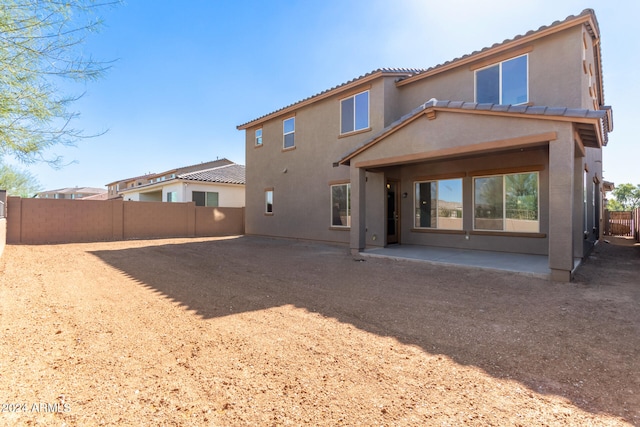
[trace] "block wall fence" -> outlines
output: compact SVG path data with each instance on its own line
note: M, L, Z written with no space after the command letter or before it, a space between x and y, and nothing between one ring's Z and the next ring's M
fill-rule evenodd
M136 239L180 237L212 237L244 234L244 208L216 208L195 206L195 202L181 203L147 202L124 201L120 199L103 201L97 200L29 199L8 196L6 214L6 242L10 244L34 244L71 243Z
M1 258L6 242L6 227L7 227L5 215L6 199L6 190L0 190L0 256Z

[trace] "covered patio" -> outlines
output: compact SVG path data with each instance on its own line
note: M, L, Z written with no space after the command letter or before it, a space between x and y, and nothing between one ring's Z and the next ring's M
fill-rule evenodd
M352 224L350 240L352 252L396 257L529 273L561 281L570 281L574 270L593 243L599 215L591 205L597 193L595 186L601 181L601 127L605 112L524 106L506 106L431 100L342 157L338 163L350 166ZM459 194L452 200L427 197L437 203L456 203L456 226L446 225L444 219L418 221L418 196L415 186L427 182L437 186L455 179ZM502 186L495 195L481 185L491 180L499 182L529 178L532 217L523 218L504 213L508 196ZM489 196L498 201L487 210ZM429 211L440 212L429 204ZM386 186L386 195L379 190ZM521 225L528 220L527 229Z

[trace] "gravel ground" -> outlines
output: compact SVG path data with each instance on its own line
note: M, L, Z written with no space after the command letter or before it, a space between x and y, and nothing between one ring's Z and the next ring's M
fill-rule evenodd
M356 262L344 247L255 237L223 239L179 239L40 246L7 246L0 262L0 405L0 425L134 426L143 425L225 426L248 425L435 425L439 426L640 425L640 246L600 244L571 283L557 283L515 274L374 258Z

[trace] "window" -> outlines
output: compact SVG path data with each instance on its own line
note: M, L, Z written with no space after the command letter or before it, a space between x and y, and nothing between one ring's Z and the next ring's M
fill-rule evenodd
M331 222L331 226L336 227L350 227L351 223L350 200L350 184L331 185L331 205L332 209Z
M366 91L341 100L341 134L368 128L369 126L369 91Z
M255 132L255 146L262 146L263 141L262 140L262 129L257 129Z
M462 214L463 210L462 199L462 179L451 179L447 180L415 182L415 228L426 228L459 230L463 230Z
M171 191L173 192L167 192L166 195L166 202L177 202L177 192L175 191Z
M492 230L516 232L539 232L538 189L538 172L531 172L496 176L480 177L474 179L474 230Z
M290 118L283 121L283 148L286 149L291 148L295 146L295 137L294 139L295 131L295 116Z
M210 192L192 191L192 199L196 204L196 206L218 207L218 192Z
M528 102L528 55L523 55L476 71L475 76L476 82L476 102L481 103L508 104L522 104Z
M265 190L265 213L270 214L274 213L273 212L273 189L269 189Z

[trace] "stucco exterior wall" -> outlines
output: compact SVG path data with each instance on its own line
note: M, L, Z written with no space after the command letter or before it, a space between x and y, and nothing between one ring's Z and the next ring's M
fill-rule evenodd
M411 163L400 166L384 167L375 189L367 193L367 245L378 245L385 234L384 200L377 200L377 207L370 205L369 195L384 191L385 179L399 179L401 184L400 192L408 196L400 198L401 226L401 243L542 254L548 254L549 190L548 165L549 161L548 142L541 137L533 143L517 146L519 138L527 138L533 135L571 134L572 124L536 120L481 116L444 112L438 112L435 120L420 118L365 151L351 160L356 166L361 163L381 161L391 158L402 157ZM465 236L473 231L473 176L480 171L500 170L527 167L539 172L539 226L538 235L530 237L514 236L508 234L489 236L475 235ZM437 176L452 173L463 175L464 234L457 234L417 231L413 230L414 195L414 182L429 176ZM410 162L411 155L418 156L461 146L461 154L449 158ZM462 155L471 146L484 144L512 139L516 146L501 148L499 143L477 153L472 157ZM374 184L368 172L369 184Z
M124 200L131 201L158 202L166 202L168 192L177 192L177 202L192 202L192 191L213 192L217 192L219 196L218 199L219 207L244 207L245 195L245 186L232 184L191 182L179 181L162 185L140 188L135 191L128 192L123 195Z
M575 27L527 44L532 49L528 52L529 58L529 100L532 105L577 108L593 108L592 103L585 103L583 99L585 87L582 70L582 27ZM433 98L444 100L474 102L475 95L474 91L475 69L479 63L489 67L492 63L490 58L481 60L476 64L465 65L415 82L399 88L402 108L395 110L396 118ZM494 56L496 61L507 59L502 52ZM513 53L517 56L522 52L521 48ZM593 61L593 50L589 49L592 63Z
M213 192L218 192L218 203L220 207L244 207L245 201L245 187L241 185L223 184L210 185L190 182L183 185L183 191L184 197L181 201L188 202L192 201L192 191Z
M481 155L472 159L455 159L402 166L402 193L407 193L408 198L401 198L401 243L460 248L538 254L548 254L549 209L548 188L548 147L542 146L521 151ZM474 234L473 213L474 200L473 189L474 172L481 170L498 172L510 168L527 168L538 173L539 198L538 202L539 216L539 228L531 232L537 235L531 237L517 236L497 232L492 235ZM415 205L415 183L431 176L436 176L453 172L463 174L463 229L458 235L445 231L415 229L414 219Z
M247 212L246 233L251 234L341 242L349 242L348 232L331 227L330 184L349 180L349 167L333 167L333 163L338 161L343 155L375 133L381 131L385 125L384 110L385 79L380 79L370 84L364 84L338 96L332 97L296 112L295 149L283 150L283 135L282 120L291 116L286 114L262 124L263 146L255 147L255 128L246 130L246 206ZM347 136L340 136L340 100L364 90L370 90L370 131L356 132ZM266 187L274 191L274 215L265 215L265 192Z
M595 42L584 27L581 34L582 45L581 43L580 69L579 74L581 77L581 88L582 100L581 107L588 109L597 109L600 102L599 95L597 91L598 84L597 79L597 65L593 47Z
M543 139L529 141L529 137L557 132L561 129L572 129L570 123L518 118L438 111L435 119L431 120L424 115L369 148L351 160L357 165L383 159L408 157L402 161L409 161L410 156L436 153L441 150L450 150L459 149L459 155L469 151L470 147L479 144L497 142L484 149L498 152L501 148L501 141L522 139L521 145L535 144L547 142ZM515 141L510 143L519 143Z
M398 180L400 193L408 196L400 199L400 242L404 243L519 252L549 255L551 268L556 279L566 280L573 268L574 258L584 256L598 236L592 225L599 223L598 207L589 205L600 196L597 184L586 194L588 209L584 210L583 169L587 168L586 180L602 179L601 148L583 148L573 118L548 115L543 120L530 114L493 115L479 110L467 113L435 108L435 118L423 114L351 158L348 164L336 166L336 162L365 142L379 136L383 129L431 99L473 102L475 97L475 70L524 54L528 55L528 105L539 106L597 109L599 100L593 96L597 70L589 73L589 62L595 64L593 41L583 24L556 27L559 31L536 39L525 36L518 47L490 49L494 54L476 60L427 77L398 82L396 76L385 76L369 79L356 88L349 83L343 91L311 103L304 101L298 109L267 120L246 130L247 180L246 207L246 232L254 234L350 243L352 251L367 245L385 245L387 195L385 186L388 180ZM481 233L473 229L473 178L479 171L504 170L510 168L537 171L539 178L539 226L517 233ZM463 173L464 230L459 233L424 232L413 230L413 187L416 177L453 172ZM340 136L340 100L363 90L370 90L370 129L345 136ZM350 182L352 191L352 226L349 233L331 226L330 185ZM282 119L296 117L295 149L282 150ZM265 190L273 191L273 212L265 214ZM262 129L263 145L255 147L255 129Z

